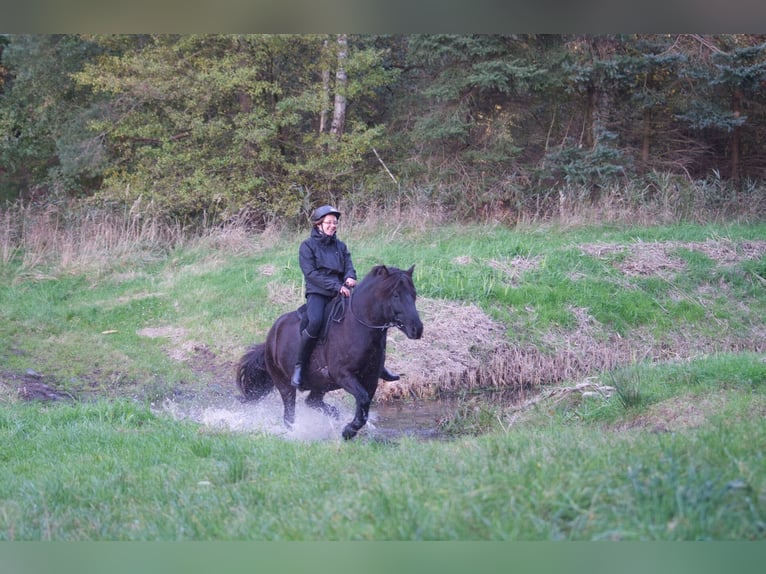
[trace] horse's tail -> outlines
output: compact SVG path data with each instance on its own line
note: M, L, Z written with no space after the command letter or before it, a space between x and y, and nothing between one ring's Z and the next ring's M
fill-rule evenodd
M258 401L267 395L274 387L274 383L266 368L265 359L266 343L260 343L249 348L246 353L242 356L237 366L236 377L236 383L245 401Z

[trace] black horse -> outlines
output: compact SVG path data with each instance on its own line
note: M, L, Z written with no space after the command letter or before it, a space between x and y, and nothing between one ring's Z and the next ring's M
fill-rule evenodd
M356 404L355 417L342 431L343 438L348 440L354 437L367 422L370 405L376 391L384 359L386 331L392 327L400 328L409 339L420 339L424 329L415 304L416 292L412 278L414 266L407 270L380 265L374 267L357 286L350 297L340 299L338 312L329 317L326 333L318 343L311 357L308 368L304 373L300 391L310 391L305 401L307 405L335 418L339 416L337 410L323 401L326 392L342 388L354 396ZM301 323L300 311L293 311L280 316L268 332L266 341L250 348L240 360L237 369L237 385L246 400L260 400L276 386L282 398L284 406L284 421L288 428L294 423L295 415L296 388L291 385L290 379L298 357Z

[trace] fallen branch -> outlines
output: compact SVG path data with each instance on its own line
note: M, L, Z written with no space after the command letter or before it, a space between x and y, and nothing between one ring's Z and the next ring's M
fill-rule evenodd
M549 400L556 404L572 394L578 393L584 397L597 395L605 398L609 398L615 390L613 386L601 385L590 380L587 380L574 386L558 387L539 394L528 400L518 407L518 410L524 410L541 402Z
M398 181L387 167L380 156L375 148L373 147L372 149L376 157L386 172L391 178L393 182L397 185L398 185Z

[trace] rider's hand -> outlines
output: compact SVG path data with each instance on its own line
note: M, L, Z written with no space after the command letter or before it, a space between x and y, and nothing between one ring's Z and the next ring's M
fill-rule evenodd
M340 293L345 297L349 297L351 292L350 291L345 285L340 288Z
M345 280L345 286L352 288L356 286L357 282L354 278L353 278L350 277Z

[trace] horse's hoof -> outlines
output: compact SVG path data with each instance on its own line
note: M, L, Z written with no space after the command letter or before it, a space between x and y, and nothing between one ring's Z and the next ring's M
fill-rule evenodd
M358 431L354 429L350 426L352 425L347 425L342 432L342 436L345 440L349 440L353 439L356 435Z

